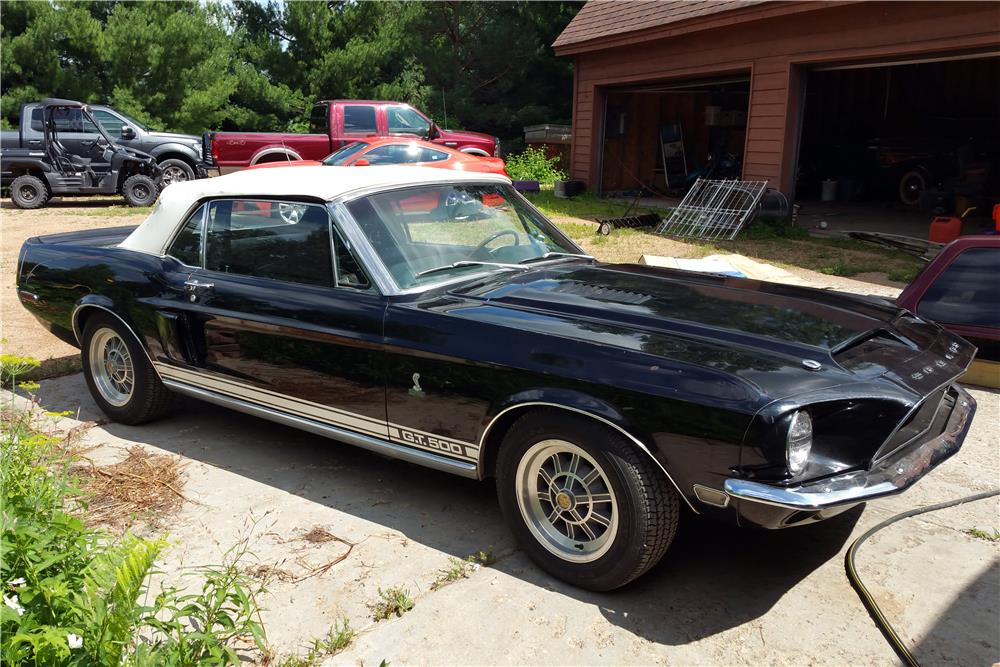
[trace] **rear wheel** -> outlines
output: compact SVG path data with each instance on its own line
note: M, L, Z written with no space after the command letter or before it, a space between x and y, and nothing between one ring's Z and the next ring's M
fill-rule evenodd
M194 169L188 164L182 160L178 159L169 159L159 163L162 173L160 180L163 188L173 183L178 182L182 182L195 179L195 174Z
M162 383L136 338L119 320L102 312L92 315L85 323L82 342L82 359L85 378L89 390L102 411L115 421L127 424L139 424L160 417L169 406L172 394Z
M123 185L122 193L128 204L135 206L151 206L155 201L159 192L156 182L151 178L145 175L137 174L126 179Z
M903 174L899 182L899 195L901 202L909 206L916 206L920 203L927 188L926 179L923 173L919 170L914 169Z
M49 198L49 193L46 185L42 180L37 177L29 175L24 175L15 179L11 185L11 198L15 205L22 209L35 209L43 207Z
M554 411L540 411L527 414L513 425L503 441L498 459L497 482L501 508L518 542L542 568L559 578L586 589L601 591L615 589L639 577L659 561L673 540L679 515L679 498L661 471L618 432L576 415Z

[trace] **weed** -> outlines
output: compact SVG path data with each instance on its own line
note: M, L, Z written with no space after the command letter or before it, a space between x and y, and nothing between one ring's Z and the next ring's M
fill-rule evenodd
M468 556L465 560L449 557L449 566L439 571L439 576L431 586L432 590L436 590L448 584L463 578L467 578L480 567L492 565L495 561L491 548Z
M550 158L546 157L545 150L529 146L520 153L507 156L505 160L505 169L513 180L535 180L542 184L550 185L557 181L566 179L567 175L556 166L559 160L558 156Z
M278 667L313 667L323 658L337 654L349 646L355 636L355 632L351 627L348 619L344 618L330 629L325 637L313 639L306 655L302 656L288 656L278 663Z
M400 617L414 607L415 602L410 596L409 591L402 587L396 586L385 590L378 588L378 594L380 599L369 606L376 622L390 618L394 615Z
M976 538L992 542L1000 542L1000 530L994 529L992 533L976 528L972 528L964 531L966 533Z

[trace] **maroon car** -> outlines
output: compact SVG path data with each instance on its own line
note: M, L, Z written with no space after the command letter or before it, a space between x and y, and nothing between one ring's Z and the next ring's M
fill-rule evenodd
M924 318L936 321L946 328L970 341L979 348L975 363L964 381L971 383L997 387L1000 382L1000 236L993 235L964 236L947 245L900 295L896 303Z
M302 160L320 160L331 153L355 141L389 137L402 137L422 139L475 156L499 157L499 139L482 133L441 129L423 114L409 105L397 102L357 100L320 101L313 107L310 117L310 134L282 133L210 132L205 134L203 151L207 162L224 173L263 163Z

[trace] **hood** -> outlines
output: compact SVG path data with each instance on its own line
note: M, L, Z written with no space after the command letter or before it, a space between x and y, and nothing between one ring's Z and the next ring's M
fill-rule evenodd
M465 142L477 142L495 144L495 137L488 134L478 132L461 130L453 130L438 128L439 135L436 139L443 140Z
M468 288L462 295L487 300L491 306L522 311L512 318L522 327L533 321L552 332L551 319L563 322L560 333L727 371L755 384L777 398L789 390L817 389L857 379L866 380L884 376L911 392L922 393L963 371L975 350L969 344L883 300L823 290L733 277L635 265L591 265L571 264L509 276L502 280ZM820 363L822 373L805 369L803 361Z
M172 141L189 144L190 143L196 143L201 144L202 138L198 136L185 134L154 131L149 131L146 136L166 141Z

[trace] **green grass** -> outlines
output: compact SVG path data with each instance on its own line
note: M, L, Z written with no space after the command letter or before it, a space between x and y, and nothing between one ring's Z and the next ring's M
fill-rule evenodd
M591 220L597 218L622 216L629 208L629 204L602 199L591 193L584 193L575 197L563 199L555 197L552 188L543 188L539 193L527 193L526 197L538 208L549 217L573 217ZM656 211L644 208L640 205L629 215L636 215Z
M379 599L370 605L373 617L376 622L388 619L394 616L400 617L414 607L415 603L406 588L395 586L385 590L378 588Z
M73 210L73 214L80 215L98 217L124 217L138 215L147 215L153 210L154 206L142 207L134 207L126 205L111 205L113 206L94 208L81 208Z
M464 560L452 557L449 558L449 567L440 570L438 578L431 584L431 589L435 590L460 579L467 578L480 567L488 566L495 562L491 548L469 556Z
M278 667L314 667L324 658L335 655L349 646L357 633L350 627L349 620L345 618L332 627L324 637L313 639L306 654L302 656L294 655L285 657L282 661L278 663Z
M1000 530L994 529L992 533L976 528L972 528L965 531L968 534L974 537L991 542L1000 542Z

